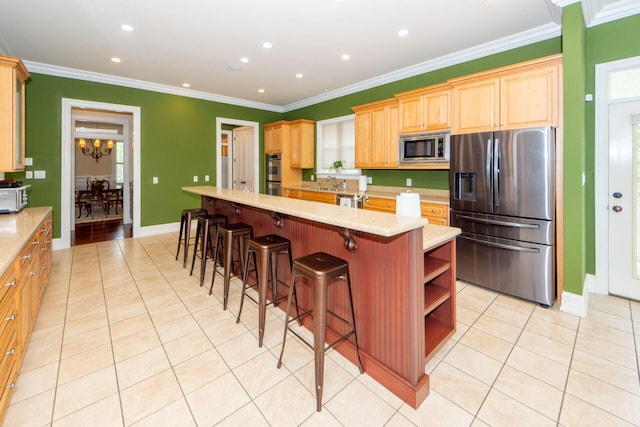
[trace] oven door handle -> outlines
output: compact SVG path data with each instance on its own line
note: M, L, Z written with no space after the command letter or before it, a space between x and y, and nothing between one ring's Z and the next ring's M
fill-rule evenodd
M457 237L474 243L481 244L487 246L516 251L525 252L536 253L540 253L540 250L538 248L524 247L493 242L477 239L462 235Z

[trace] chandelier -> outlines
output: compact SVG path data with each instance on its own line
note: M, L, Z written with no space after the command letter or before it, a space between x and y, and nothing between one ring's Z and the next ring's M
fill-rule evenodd
M80 138L78 143L84 155L90 156L96 160L96 162L104 155L108 155L111 153L114 143L111 139L108 140L94 139L92 144L88 144L84 138Z

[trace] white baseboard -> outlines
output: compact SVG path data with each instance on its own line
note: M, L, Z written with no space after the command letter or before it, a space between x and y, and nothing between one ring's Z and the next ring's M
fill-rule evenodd
M140 233L135 235L134 237L145 237L162 234L177 232L180 230L180 222L173 223L169 223L150 226L140 227Z
M583 284L583 294L581 295L574 294L563 290L562 297L562 303L559 309L564 312L582 317L587 317L589 290L593 288L595 280L595 276L588 274L585 277L585 281Z

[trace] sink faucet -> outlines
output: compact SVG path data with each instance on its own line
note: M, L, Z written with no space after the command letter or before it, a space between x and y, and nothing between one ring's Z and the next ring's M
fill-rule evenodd
M336 177L334 176L329 176L331 175L327 176L327 181L330 180L332 180L332 184L331 188L334 190L338 190L337 189Z

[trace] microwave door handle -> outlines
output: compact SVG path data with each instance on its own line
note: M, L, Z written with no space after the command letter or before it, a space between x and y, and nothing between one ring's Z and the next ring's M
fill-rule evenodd
M496 138L494 144L494 155L493 159L494 163L493 171L494 193L494 206L499 208L500 204L500 164L501 160L500 155L500 140Z

